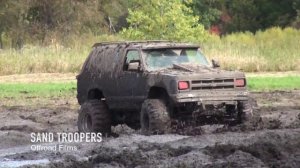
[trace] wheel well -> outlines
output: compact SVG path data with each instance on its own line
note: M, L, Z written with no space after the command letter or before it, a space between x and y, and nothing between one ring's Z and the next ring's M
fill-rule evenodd
M152 99L157 98L161 98L166 99L168 98L168 94L166 90L164 88L158 87L151 87L149 92L148 94L148 98Z
M91 89L90 91L89 89L88 96L88 100L95 99L102 100L100 99L104 98L102 91L101 91L98 89Z

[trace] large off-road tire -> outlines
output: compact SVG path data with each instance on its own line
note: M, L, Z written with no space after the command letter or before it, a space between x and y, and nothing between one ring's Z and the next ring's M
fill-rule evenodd
M89 100L82 105L79 111L78 122L78 128L79 132L99 132L103 134L106 133L111 133L111 115L106 104L102 101L98 100Z
M159 99L146 99L142 105L140 123L141 121L141 130L142 134L146 135L155 134L160 134L169 133L171 128L171 122L166 104L163 100Z
M245 122L251 120L251 119L253 116L253 107L250 101L241 101L243 102L239 102L238 107L238 113L237 120L238 124L244 123Z
M244 129L252 130L261 129L263 125L261 116L259 112L259 108L257 103L256 100L251 97L249 97L249 100L243 103L240 107L244 107L242 108L243 113L241 113L241 117L240 117L242 122L241 122Z

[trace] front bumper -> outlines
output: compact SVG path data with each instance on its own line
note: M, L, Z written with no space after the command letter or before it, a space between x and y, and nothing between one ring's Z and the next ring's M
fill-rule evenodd
M238 91L234 90L236 91L211 91L191 92L184 92L172 95L171 94L171 99L172 99L174 103L180 103L193 102L197 102L205 104L207 104L210 102L225 102L242 101L246 101L248 100L249 92L245 90Z

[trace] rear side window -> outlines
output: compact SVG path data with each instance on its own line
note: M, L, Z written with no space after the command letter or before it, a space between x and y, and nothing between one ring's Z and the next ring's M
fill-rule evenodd
M139 56L139 52L136 50L131 50L127 52L126 59L126 63L128 64L132 61L140 60Z
M130 62L139 61L140 61L139 52L138 50L129 50L126 55L124 67L124 70L128 70L128 65Z

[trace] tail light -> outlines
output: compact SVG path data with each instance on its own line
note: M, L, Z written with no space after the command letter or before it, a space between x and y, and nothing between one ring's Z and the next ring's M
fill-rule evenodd
M178 84L178 89L181 90L185 90L189 89L189 82L187 81L179 81Z
M245 79L235 79L235 83L234 81L236 87L243 87L247 84L246 83Z

